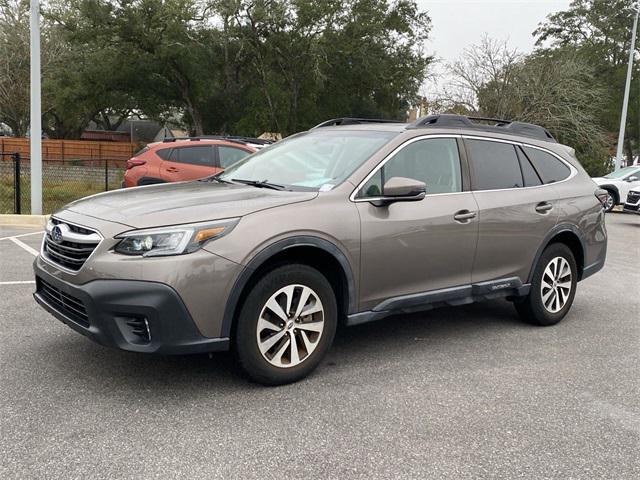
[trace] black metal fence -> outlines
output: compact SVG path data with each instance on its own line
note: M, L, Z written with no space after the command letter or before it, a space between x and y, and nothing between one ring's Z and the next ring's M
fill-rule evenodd
M44 159L42 167L42 185L43 213L51 213L70 202L89 195L115 189L120 188L125 168L125 162L121 160L96 159L50 160ZM0 154L0 214L15 213L30 214L31 167L29 159L15 153L10 154Z

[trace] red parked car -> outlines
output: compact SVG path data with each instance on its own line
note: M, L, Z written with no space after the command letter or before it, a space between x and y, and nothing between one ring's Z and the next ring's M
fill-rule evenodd
M271 142L255 139L247 139L220 137L199 137L186 139L168 139L162 142L149 144L126 163L126 170L124 176L123 187L129 187L199 179L216 174L232 164Z

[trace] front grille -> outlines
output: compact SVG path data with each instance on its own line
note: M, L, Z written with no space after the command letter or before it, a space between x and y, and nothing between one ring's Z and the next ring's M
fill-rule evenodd
M100 242L100 237L98 233L89 229L71 224L52 218L47 228L43 245L43 254L51 261L61 266L73 271L78 271ZM54 228L58 228L62 235L58 238L54 240L53 233Z
M85 327L89 327L89 318L85 306L81 300L71 295L64 292L38 277L37 280L37 292L45 299L48 304L77 323Z
M637 192L633 191L635 192L630 192L627 197L627 203L633 204L637 204L640 200L640 192Z

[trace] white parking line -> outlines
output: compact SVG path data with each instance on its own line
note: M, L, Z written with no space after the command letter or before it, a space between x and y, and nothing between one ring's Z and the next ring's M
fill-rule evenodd
M30 253L35 256L39 256L39 252L15 237L10 237L9 240L11 241L15 244L22 248L26 251Z
M35 284L35 281L2 281L4 282L0 282L0 285L14 285L31 284Z
M10 240L14 238L16 238L33 235L45 233L42 231L36 231L38 232L33 232L16 235L4 237L0 238L0 240Z

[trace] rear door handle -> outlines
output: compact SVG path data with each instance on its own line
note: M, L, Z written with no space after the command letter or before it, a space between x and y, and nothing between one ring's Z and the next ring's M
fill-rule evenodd
M180 172L178 171L180 170L174 167L170 167L166 169L166 171L174 173L176 172Z
M463 210L456 212L454 215L454 220L461 223L465 223L470 220L476 217L476 212L474 212L467 210Z
M540 202L535 208L535 210L539 213L546 213L553 209L553 205L551 203L547 202Z

